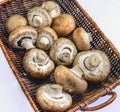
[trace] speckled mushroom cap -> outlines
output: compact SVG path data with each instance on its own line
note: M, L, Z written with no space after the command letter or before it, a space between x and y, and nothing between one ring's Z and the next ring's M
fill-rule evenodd
M85 92L87 88L88 84L87 83L84 79L82 79L81 73L77 71L80 71L76 69L80 69L76 67L72 69L68 69L68 68L62 65L58 65L60 66L56 67L54 74L54 76L56 83L57 83L63 86L64 90L65 90L70 93L81 94Z
M59 65L61 64L64 65L70 65L73 61L77 53L77 50L73 42L68 39L64 38L59 38L59 39L55 41L50 50L50 56L55 63Z
M52 27L56 32L59 37L63 37L67 36L74 30L76 26L74 17L72 15L66 14L60 14L59 16L54 19L53 18Z
M44 50L49 50L53 44L55 40L56 41L58 38L58 37L56 33L52 28L48 27L45 27L41 29L38 31L38 37L36 43L36 45L39 49L40 48Z
M73 36L72 36L74 43L75 43L78 50L83 50L81 51L85 50L88 50L90 47L90 42L92 41L92 37L91 37L90 33L88 33L81 27L74 30L76 31L73 32Z
M19 27L18 27L13 31L10 33L9 38L9 42L12 47L15 48L24 49L22 48L28 49L26 50L36 47L34 45L36 41L37 37L37 32L33 27L29 26L21 26Z
M55 2L51 1L46 1L45 3L44 1L41 7L47 10L51 17L54 18L55 18L60 15L61 12L60 9L59 5Z
M49 75L50 75L51 71L52 73L54 69L54 64L53 62L43 50L37 49L32 49L28 51L27 52L24 57L23 60L23 66L25 70L28 74L29 75L36 78L43 78Z
M44 85L39 88L38 89L36 94L36 98L42 109L47 111L62 112L69 108L72 104L72 97L69 95L71 94L69 94L64 91L62 86L57 84L48 84Z
M35 8L30 9L28 13L27 14L28 21L30 25L34 27L40 29L38 28L42 28L46 26L50 26L52 22L52 20L50 16L46 10L42 8L38 7L33 7Z
M74 61L73 66L77 65L78 63L80 67L83 72L82 75L82 77L88 81L94 82L98 82L102 81L109 75L110 71L110 62L107 56L104 52L97 50L90 50L92 51L87 51L81 52L77 55Z
M14 30L16 30L14 29L20 26L24 26L27 25L27 19L21 15L17 14L13 14L15 15L10 16L6 22L6 28L8 32L9 33L10 33Z

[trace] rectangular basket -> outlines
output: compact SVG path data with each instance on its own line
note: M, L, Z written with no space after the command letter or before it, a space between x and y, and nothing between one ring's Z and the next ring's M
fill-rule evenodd
M67 13L73 15L76 21L77 28L78 27L82 27L93 36L93 40L91 43L91 49L96 49L101 50L107 54L111 63L111 71L109 75L106 80L100 83L92 84L88 87L88 89L84 95L72 95L73 100L73 104L72 105L67 111L72 112L76 111L78 109L91 110L95 110L103 107L112 102L116 95L112 90L115 87L120 84L120 54L114 46L106 37L93 20L77 2L76 0L53 0L55 1L59 4L61 9L62 13ZM35 98L36 89L40 86L47 83L55 83L54 80L53 75L43 80L36 80L29 77L27 75L23 68L22 63L22 57L23 57L25 53L26 52L22 50L18 50L14 49L9 45L8 40L9 35L8 34L5 27L5 23L8 18L9 17L14 14L21 14L25 16L29 10L30 9L36 6L40 6L45 0L5 0L4 2L0 3L0 45L10 66L14 73L21 86L29 101L33 108L34 108L35 112L41 112L43 111L37 102ZM91 103L93 102L100 97L107 94L112 94L112 95L111 99L101 105L91 108L87 108L86 106Z

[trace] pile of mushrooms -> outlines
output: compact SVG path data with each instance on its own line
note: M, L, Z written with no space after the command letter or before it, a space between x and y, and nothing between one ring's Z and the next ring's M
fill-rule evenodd
M99 50L90 50L92 38L91 34L87 32L84 28L80 27L76 27L75 20L73 16L69 14L61 14L60 7L56 2L51 1L47 1L42 3L40 7L34 7L27 12L27 18L19 14L15 14L8 18L6 22L6 29L9 33L9 37L8 41L13 48L22 49L27 49L23 58L23 67L27 74L31 77L37 79L45 78L49 76L53 73L56 84L49 84L43 85L37 89L36 94L36 99L42 109L46 111L52 111L59 112L66 111L72 104L72 99L71 94L81 94L85 93L87 89L90 82L94 83L104 81L110 72L110 62L106 54ZM66 39L71 36L73 39Z

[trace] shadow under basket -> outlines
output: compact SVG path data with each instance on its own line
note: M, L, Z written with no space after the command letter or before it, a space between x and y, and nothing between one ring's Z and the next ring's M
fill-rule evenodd
M93 36L93 40L91 43L91 48L89 49L94 49L101 50L107 54L111 63L111 71L108 77L102 82L94 84L89 84L89 86L86 92L82 95L72 95L73 101L73 102L72 106L66 111L70 112L74 112L79 109L84 110L90 110L90 111L99 109L104 107L112 102L116 97L116 93L111 90L120 84L120 54L114 46L106 37L93 20L77 2L76 0L53 0L58 3L61 9L62 13L67 13L73 15L76 21L77 28L78 27L82 27ZM29 77L28 76L24 70L22 64L22 58L25 54L25 50L20 50L14 49L9 45L8 40L8 34L5 27L5 23L8 18L9 17L14 14L21 14L25 16L26 17L27 12L32 8L36 6L40 6L45 0L6 0L2 2L0 2L0 45L9 64L14 73L29 101L35 111L36 112L43 112L43 111L40 106L37 102L35 98L36 89L42 85L44 84L51 83L55 83L54 78L52 74L47 78L42 80L36 80ZM88 103L89 104L93 102L99 98L105 95L111 95L111 98L107 101L102 104L99 105L94 107L88 107Z

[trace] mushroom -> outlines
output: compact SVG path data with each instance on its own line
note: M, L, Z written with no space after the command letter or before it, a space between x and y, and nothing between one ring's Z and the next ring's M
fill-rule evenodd
M27 15L28 21L30 25L36 28L42 28L46 26L50 26L52 22L52 20L50 16L46 10L42 8L39 7L35 7L30 10L29 11Z
M55 84L47 84L45 85L44 85L39 88L38 89L36 95L37 102L38 102L43 110L49 111L62 112L68 109L72 104L72 97L69 95L71 94L69 94L64 91L63 92L63 87L61 85Z
M27 25L27 19L21 15L17 14L12 15L11 18L10 16L6 22L6 28L8 32L9 33L10 33L16 28L20 26L24 26Z
M77 53L77 50L75 46L72 41L68 40L70 39L63 38L59 38L59 39L55 41L50 50L50 56L55 63L59 65L61 64L64 65L70 65L73 61Z
M39 49L40 48L44 50L49 50L53 44L55 40L56 41L58 38L58 37L56 33L52 28L48 27L45 27L41 29L38 31L38 37L36 43L36 45Z
M73 33L73 38L72 36L74 43L75 41L76 46L78 50L88 50L90 47L90 42L92 41L92 37L91 37L90 33L88 33L81 27L79 28L77 28Z
M75 26L75 21L74 17L68 14L62 14L60 15L53 20L52 27L56 32L58 35L58 36L62 37L63 35L63 37L68 35L75 29L76 25Z
M54 76L56 83L57 83L63 86L64 90L65 90L70 93L81 94L85 92L87 88L88 84L87 83L82 77L81 72L82 72L80 68L79 69L79 65L74 66L72 69L68 69L68 68L62 65L58 65L60 66L56 67L54 74Z
M47 10L47 11L53 19L54 18L55 18L61 14L60 8L59 5L55 2L51 1L47 1L43 3L41 7Z
M106 54L103 52L99 50L90 50L92 51L87 51L81 52L77 55L74 61L73 66L77 65L78 63L80 67L83 73L82 74L82 78L83 76L85 80L93 82L99 82L105 80L105 78L109 75L110 71L110 62Z
M23 59L23 66L26 72L33 77L38 78L43 78L49 75L53 72L54 68L54 64L53 62L49 57L43 50L37 49L32 49L28 51L25 55Z
M36 41L37 37L37 32L33 27L29 26L19 26L21 27L17 27L14 31L12 31L9 36L9 41L10 45L14 48L18 48L22 49L25 48L26 50L36 47L33 45Z

